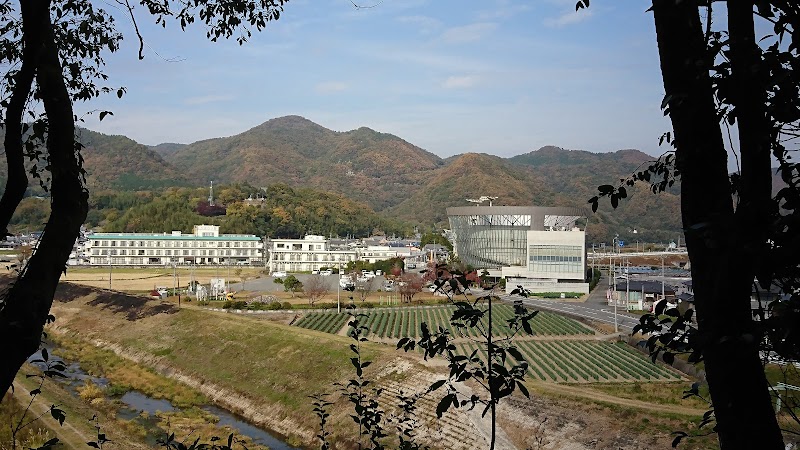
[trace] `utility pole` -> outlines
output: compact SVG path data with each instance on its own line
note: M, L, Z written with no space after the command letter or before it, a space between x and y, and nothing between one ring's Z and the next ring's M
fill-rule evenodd
M112 267L111 250L109 250L108 258L109 266L109 290L113 289L112 288Z
M611 271L609 272L610 276L610 281L613 287L612 295L612 299L614 303L614 325L615 333L619 333L617 315L618 301L616 288L616 284L615 267L613 264L613 258L609 257ZM613 246L612 251L613 253Z
M338 270L337 277L338 275L337 286L337 314L341 313L340 299L341 281L341 261L339 258L338 265Z
M661 279L662 288L661 292L662 296L662 300L664 300L665 296L665 285L664 287L665 281L664 258L662 254L661 259L661 269L662 281Z
M626 311L630 309L630 301L629 297L630 293L630 280L629 261L630 260L626 259L626 274L625 272L626 278Z

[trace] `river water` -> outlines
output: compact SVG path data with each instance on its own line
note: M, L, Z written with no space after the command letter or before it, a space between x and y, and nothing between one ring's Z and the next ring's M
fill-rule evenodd
M260 428L250 424L228 411L212 405L203 405L201 409L219 418L218 426L229 426L235 430L237 436L245 436L251 439L254 443L267 446L272 450L301 450L291 446L279 438ZM165 399L155 399L137 391L128 391L119 399L125 406L118 412L118 416L126 420L137 420L142 414L153 415L157 412L172 412L180 410ZM108 386L108 380L102 377L91 376L81 369L78 363L64 361L68 368L63 372L66 378L56 378L68 386L68 390L77 397L77 388L85 385L88 380L100 387ZM31 359L41 358L41 353L36 353ZM52 347L47 349L52 355ZM224 441L225 436L220 436Z

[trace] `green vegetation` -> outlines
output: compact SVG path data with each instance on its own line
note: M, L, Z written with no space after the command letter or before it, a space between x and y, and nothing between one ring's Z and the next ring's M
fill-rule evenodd
M312 313L306 315L296 323L296 326L300 327L334 334L337 333L348 323L349 315L345 314L327 313Z
M558 382L588 382L634 380L660 381L665 380L679 380L680 376L673 372L655 364L623 343L615 343L588 341L559 341L518 341L517 347L529 364L529 375L538 380ZM461 344L462 353L468 355L478 349L472 344Z
M167 399L177 406L182 408L206 404L208 400L198 392L177 381L160 376L152 371L131 363L108 350L101 349L83 341L63 335L51 336L58 346L56 354L66 360L80 362L81 368L91 375L99 377L105 377L111 383L108 388L108 395L118 395L128 390L135 390L157 399ZM153 353L164 354L164 347Z
M368 330L367 336L372 339L381 338L388 338L419 337L420 324L425 321L432 330L442 327L456 334L462 332L449 322L455 307L448 305L427 307L409 307L373 310L361 322ZM540 312L531 324L534 335L570 335L579 334L586 335L593 334L593 331L578 322L553 313ZM344 324L338 328L325 326L321 324L337 323L333 317L347 317L345 313L339 314L332 312L313 312L305 316L302 320L297 322L295 326L333 333L338 332ZM512 308L508 305L494 305L493 328L499 333L504 333L508 331L508 326L506 322L513 314ZM464 329L465 335L476 336L475 331L471 329Z
M424 247L428 244L437 244L446 247L449 251L453 252L453 246L451 242L444 236L440 233L436 232L429 232L422 235L420 242L420 248Z

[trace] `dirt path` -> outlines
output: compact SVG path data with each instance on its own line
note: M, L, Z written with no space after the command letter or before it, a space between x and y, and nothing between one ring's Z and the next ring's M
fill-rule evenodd
M56 435L65 448L82 448L86 447L86 443L96 439L96 436L88 436L79 430L69 422L69 418L61 426L51 415L49 411L51 403L39 395L34 400L30 407L29 414L30 417L39 417L39 421ZM18 398L23 405L29 401L30 397L30 391L21 384L15 381L13 384L14 390L14 396Z
M534 391L539 391L546 394L565 395L572 397L584 398L596 401L651 411L692 416L702 416L706 411L701 409L676 405L656 404L638 400L621 398L612 395L590 390L584 387L560 384L538 382L528 384L529 388Z

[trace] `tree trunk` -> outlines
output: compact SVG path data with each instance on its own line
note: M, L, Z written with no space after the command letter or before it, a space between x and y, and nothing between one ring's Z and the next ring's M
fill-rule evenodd
M51 213L35 253L19 277L2 296L3 307L0 311L0 342L6 343L0 349L0 392L7 392L16 373L27 358L38 350L43 327L47 321L55 290L62 272L66 270L66 263L88 210L88 195L81 182L81 165L77 159L72 104L64 80L50 17L50 1L20 2L24 33L34 35L38 43L34 48L36 76L49 126L46 143L51 171Z
M773 410L766 380L758 353L759 336L754 335L750 307L750 296L755 262L751 257L752 244L758 244L763 234L748 228L754 221L744 219L743 209L734 214L727 171L727 156L714 103L714 95L708 71L710 66L696 2L677 2L673 0L654 0L653 6L663 80L675 136L676 166L681 174L681 196L682 218L691 265L699 332L708 384L717 422L717 431L721 449L783 449L782 436ZM761 177L770 175L756 168L749 174L755 186L762 184ZM748 171L754 168L748 158Z

